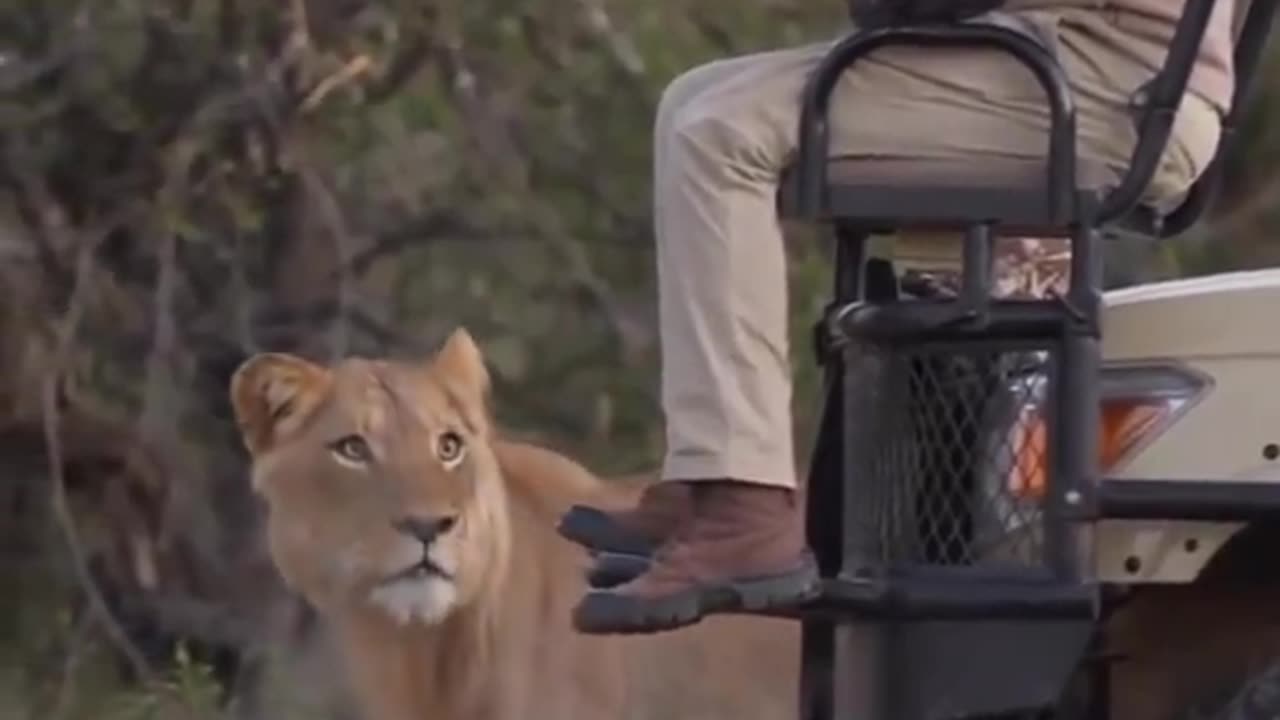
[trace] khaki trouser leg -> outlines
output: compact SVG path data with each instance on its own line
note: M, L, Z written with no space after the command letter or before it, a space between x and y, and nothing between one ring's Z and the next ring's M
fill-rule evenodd
M676 80L662 98L656 127L654 197L663 373L662 394L668 442L663 478L690 480L726 477L788 487L796 487L790 413L791 398L785 253L776 208L777 179L794 151L800 92L808 73L829 46L825 44L753 55L698 68ZM1000 156L1043 157L1047 119L1043 95L1029 73L1008 57L988 52L940 49L922 53L893 48L862 61L840 82L833 105L832 149L835 154L973 159ZM1127 101L1147 75L1105 36L1089 31L1094 15L1038 13L1026 16L1057 38L1059 56L1076 90L1079 154L1118 169L1126 168L1134 137ZM1188 95L1151 193L1161 198L1183 191L1211 158L1219 133L1217 114L1197 97Z

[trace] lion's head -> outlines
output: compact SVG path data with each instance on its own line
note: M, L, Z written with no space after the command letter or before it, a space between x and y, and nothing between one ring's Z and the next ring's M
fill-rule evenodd
M236 418L253 462L253 485L268 507L267 535L271 556L285 581L323 611L338 613L380 611L399 623L436 624L467 604L502 573L510 539L500 470L490 443L491 426L486 405L489 383L481 354L465 330L457 330L433 359L417 364L351 358L326 368L288 354L266 353L249 358L234 374L230 392Z

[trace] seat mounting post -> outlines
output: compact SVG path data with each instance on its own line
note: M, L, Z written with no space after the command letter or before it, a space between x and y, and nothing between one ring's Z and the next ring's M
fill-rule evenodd
M978 324L986 324L989 315L988 311L992 280L992 250L993 236L991 223L981 223L966 227L963 249L963 270L961 296L966 311L965 315L971 321Z
M858 230L837 225L832 293L833 301L815 328L819 361L822 367L824 392L819 426L806 485L806 522L807 540L815 555L823 577L835 574L842 564L844 481L845 476L841 446L843 439L844 366L838 353L831 352L828 337L827 316L835 308L864 299L866 295L867 234ZM828 618L810 618L802 621L802 632L799 713L801 720L835 720L835 696L839 688L835 662L837 623Z

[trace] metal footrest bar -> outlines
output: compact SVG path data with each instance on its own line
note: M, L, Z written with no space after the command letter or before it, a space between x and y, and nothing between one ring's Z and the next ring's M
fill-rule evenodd
M803 606L770 614L808 619L829 619L834 621L909 620L918 621L998 619L1005 620L1082 619L1096 617L1098 609L1098 593L1096 587L1089 585L1066 585L1049 581L1010 581L907 578L884 581L835 578L824 581L822 595Z

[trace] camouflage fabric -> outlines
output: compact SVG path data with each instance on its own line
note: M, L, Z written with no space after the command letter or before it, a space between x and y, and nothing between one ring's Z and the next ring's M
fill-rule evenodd
M1065 293L1068 288L1070 263L1070 242L1063 238L1038 239L1034 238L999 238L996 243L993 294L998 297L1015 297L1038 298L1045 297L1052 293Z
M1007 237L997 239L993 255L993 296L1008 298L1043 298L1052 293L1065 293L1069 282L1070 242L1062 238L1019 238ZM962 273L957 269L935 268L927 269L908 267L901 272L900 280L904 293L923 298L955 295L960 291Z

